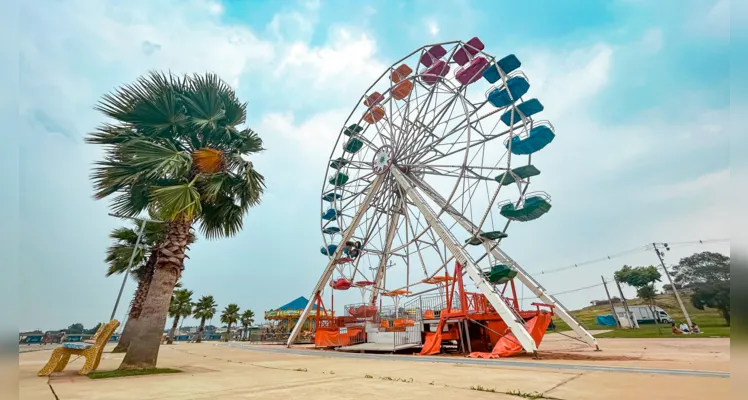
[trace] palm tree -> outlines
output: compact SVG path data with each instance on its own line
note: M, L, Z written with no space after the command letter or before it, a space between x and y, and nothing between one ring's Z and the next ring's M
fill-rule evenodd
M213 296L207 295L209 296L202 296L195 305L193 316L200 319L200 325L198 331L198 335L196 341L198 343L200 343L203 335L206 320L212 319L215 314L217 305L214 300Z
M240 314L239 315L240 307L236 304L232 303L227 306L223 311L220 317L220 322L227 324L227 341L229 341L231 337L231 325L235 323L239 320Z
M243 312L240 317L240 323L242 324L243 328L242 336L242 340L248 338L248 331L249 327L253 324L254 320L253 319L254 315L253 311L248 309Z
M192 297L193 291L185 289L174 290L169 309L169 316L174 318L173 324L168 337L167 344L172 344L173 340L180 318L192 315Z
M103 125L86 139L89 143L103 145L105 158L97 163L92 175L97 200L113 196L112 211L120 215L135 216L147 210L156 211L165 222L165 237L155 248L156 258L152 280L139 320L143 324L132 341L119 369L155 368L160 342L174 285L181 275L192 228L197 225L205 237L211 239L233 236L242 229L244 216L250 208L258 204L264 189L264 178L245 157L263 150L262 141L251 129L238 127L246 120L246 103L239 102L233 90L214 74L183 76L166 75L154 72L103 97L96 108L115 121Z
M119 340L113 352L117 353L127 351L133 331L136 327L148 290L155 262L155 253L151 251L156 243L163 237L164 230L162 224L152 224L147 224L133 260L131 273L138 283L134 296L131 302L128 317ZM108 265L107 277L117 274L126 273L136 243L140 226L134 228L122 227L114 229L109 236L114 241L107 249L105 261Z

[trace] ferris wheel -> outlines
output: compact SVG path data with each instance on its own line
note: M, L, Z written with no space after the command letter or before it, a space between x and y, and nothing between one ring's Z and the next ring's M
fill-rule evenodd
M531 178L540 174L540 167L533 163L533 155L551 143L556 132L550 122L537 119L544 108L540 100L530 97L530 79L520 70L521 62L514 54L499 58L486 53L480 39L474 38L466 42L456 41L423 46L393 64L367 90L344 123L330 156L320 195L322 244L319 252L328 258L328 264L313 291L313 296L327 289L342 290L357 287L372 307L382 296L397 297L411 294L426 286L436 284L450 263L460 263L474 284L502 317L527 352L535 352L538 346L490 278L496 265L508 266L507 276L515 277L543 301L556 307L556 312L586 343L596 346L595 339L549 294L498 246L513 222L527 222L539 218L551 209L551 198L546 192L529 190ZM312 306L310 300L297 326L302 326ZM295 328L287 344L292 344L298 332Z

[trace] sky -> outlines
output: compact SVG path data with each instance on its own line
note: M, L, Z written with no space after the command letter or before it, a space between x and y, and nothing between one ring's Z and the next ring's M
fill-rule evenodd
M624 264L649 265L658 262L654 252L641 252L552 274L539 273L656 242L683 242L730 237L730 217L725 200L731 193L730 139L743 117L730 115L731 104L745 104L745 96L731 91L731 40L744 41L745 32L732 26L746 25L746 12L731 12L728 0L598 1L392 1L128 0L39 0L18 5L18 20L1 28L16 35L17 64L1 63L0 72L19 76L11 95L0 100L4 110L15 101L19 110L12 127L19 151L3 160L18 197L2 195L6 226L2 250L16 266L19 329L58 329L79 321L87 327L109 318L122 278L105 278L104 256L110 230L124 223L108 215L107 201L94 201L89 173L102 152L82 139L104 120L92 107L102 95L152 69L182 73L214 71L235 88L240 99L248 103L247 125L262 135L267 151L251 159L268 182L263 202L246 216L243 232L232 238L214 241L201 238L191 248L181 282L198 296L212 294L221 308L233 302L258 314L310 293L327 261L319 252L319 197L329 155L339 129L367 87L400 57L426 44L480 37L491 55L517 54L558 135L542 156L544 175L537 185L553 197L554 210L539 220L515 226L502 247L553 294L597 284ZM699 250L730 252L730 242L706 245L676 246L665 256L669 265ZM572 310L605 296L600 286L557 296ZM123 319L136 282L128 280L117 317Z

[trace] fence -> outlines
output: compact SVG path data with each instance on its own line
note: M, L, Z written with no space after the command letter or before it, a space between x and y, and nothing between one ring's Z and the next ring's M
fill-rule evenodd
M248 342L265 343L273 344L276 343L286 343L291 334L287 333L271 333L258 332L254 333L250 333L250 334L247 340Z

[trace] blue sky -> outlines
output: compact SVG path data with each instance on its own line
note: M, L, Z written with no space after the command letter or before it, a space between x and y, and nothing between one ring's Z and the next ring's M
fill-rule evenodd
M248 125L260 133L269 149L254 162L268 180L265 201L245 218L245 230L234 238L218 241L199 240L190 251L182 283L198 295L213 294L222 308L232 301L259 314L302 295L308 296L326 261L319 253L319 193L330 149L341 124L369 84L400 57L425 44L480 36L491 55L517 54L557 130L559 138L542 156L545 174L537 184L554 197L554 210L538 221L514 227L504 248L530 272L567 265L656 241L681 241L729 237L728 213L724 204L730 180L730 6L728 1L476 1L367 1L139 0L124 2L109 0L40 1L19 5L18 50L18 103L19 107L18 198L1 200L18 209L17 248L21 329L54 329L79 321L88 326L109 317L121 279L105 277L104 253L108 232L122 223L107 216L107 202L93 200L88 174L100 150L83 143L83 137L103 120L91 107L101 95L151 69L191 72L215 71L236 87L240 98L249 103ZM552 293L592 285L625 263L637 265L656 262L654 254L641 253L567 272L537 277ZM605 295L601 288L558 296L573 309ZM729 244L674 248L667 261L704 249L729 252ZM122 319L135 282L129 281L118 317ZM732 41L746 37L734 29ZM744 98L733 93L733 102L744 103Z

